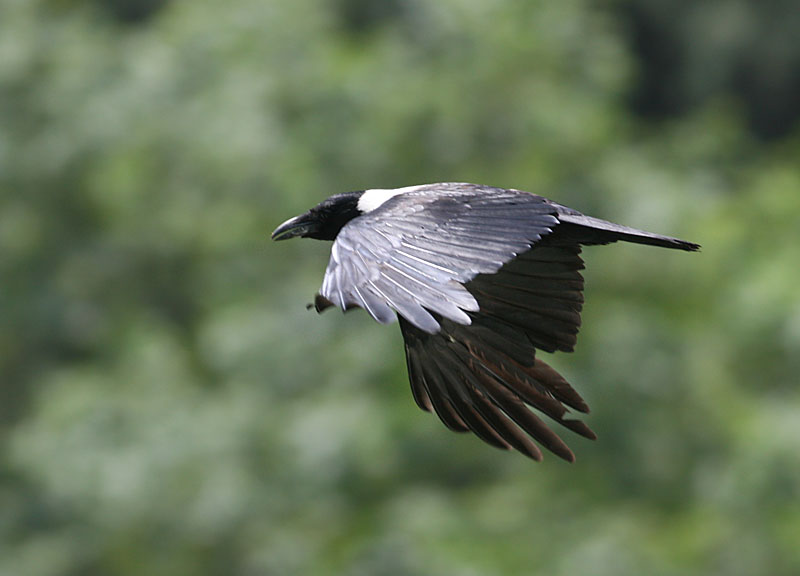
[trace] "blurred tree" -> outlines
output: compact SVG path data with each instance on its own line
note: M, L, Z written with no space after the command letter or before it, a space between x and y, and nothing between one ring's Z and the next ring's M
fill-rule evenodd
M111 3L28 0L0 4L0 562L0 574L295 574L797 574L800 569L800 394L795 383L800 361L799 247L800 179L794 7L789 3L680 3L634 0L603 7L581 0L551 2L446 0L438 3L336 0ZM362 314L316 316L303 308L321 279L329 247L311 242L271 246L266 237L275 224L333 192L441 180L468 180L529 189L596 215L701 242L701 255L654 255L634 246L587 252L586 326L576 355L551 359L591 401L598 443L576 444L580 462L571 467L549 459L540 467L446 431L411 401L397 331L375 325Z
M50 0L42 4L54 13L84 8L94 9L103 14L110 17L119 24L128 25L144 25L168 4L170 0Z
M636 55L639 78L631 94L632 109L647 119L668 119L694 110L710 101L736 98L746 111L750 129L765 140L789 136L796 131L800 112L800 44L795 40L800 30L800 14L791 0L755 3L744 0L702 2L662 0L631 0L620 4L621 12L629 30L629 40Z

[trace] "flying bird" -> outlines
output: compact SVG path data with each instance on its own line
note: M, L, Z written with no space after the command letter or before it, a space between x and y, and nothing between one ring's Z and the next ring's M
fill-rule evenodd
M335 305L345 311L360 307L382 325L399 320L413 398L421 409L434 412L449 429L461 432L471 431L493 447L516 450L539 462L543 457L540 445L568 461L574 461L574 453L537 413L588 439L597 437L583 421L571 417L573 411L589 413L589 406L564 378L538 357L535 352L573 351L581 321L584 282L580 271L584 266L580 254L582 246L623 241L696 252L700 245L599 220L528 192L466 183L438 183L394 189L377 189L333 195L305 213L285 221L271 234L274 240L302 237L333 241L329 264L313 306L320 312Z

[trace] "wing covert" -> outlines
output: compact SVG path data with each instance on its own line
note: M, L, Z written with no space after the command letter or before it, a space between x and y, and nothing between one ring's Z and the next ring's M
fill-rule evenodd
M434 314L466 326L472 322L468 313L480 309L477 300L463 285L480 274L492 274L550 232L558 222L555 208L541 197L526 192L486 187L478 188L449 184L435 188L412 189L388 200L378 208L352 220L341 229L334 242L320 294L344 310L355 306L363 308L379 323L393 322L397 312L417 328L433 335L441 328Z

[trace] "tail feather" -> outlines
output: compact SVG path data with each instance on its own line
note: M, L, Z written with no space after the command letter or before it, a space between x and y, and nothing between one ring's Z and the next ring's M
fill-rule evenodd
M617 241L622 241L688 251L696 251L700 250L700 245L675 238L627 227L596 218L588 216L566 209L565 213L559 212L558 217L561 223L557 229L572 241L587 245L598 244L606 244Z

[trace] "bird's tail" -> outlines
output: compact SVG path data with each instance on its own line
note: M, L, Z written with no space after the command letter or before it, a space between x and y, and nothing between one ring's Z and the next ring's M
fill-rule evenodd
M464 326L440 318L441 331L430 335L401 318L400 323L404 339L410 380L415 401L423 410L434 411L448 428L461 432L471 431L490 445L503 449L515 449L537 461L542 459L542 452L533 440L567 461L574 461L574 454L555 432L529 408L534 408L556 422L584 437L594 439L595 435L585 423L568 417L570 408L582 412L589 412L588 405L560 374L530 353L530 347L516 350L493 331L482 331L478 325Z
M570 239L586 245L599 244L606 244L617 241L623 241L689 251L697 251L701 247L697 244L671 237L656 234L620 225L600 219L584 215L570 209L559 206L558 218L561 223L560 231L568 233Z

